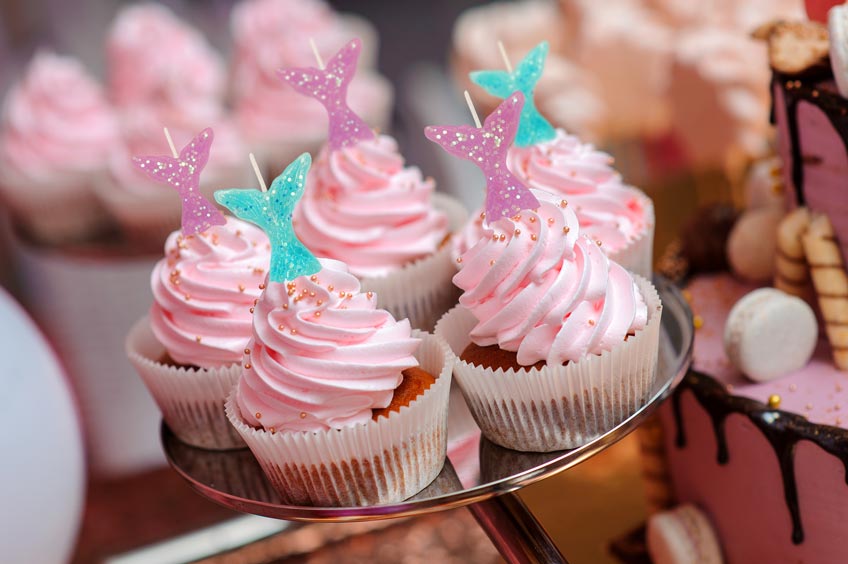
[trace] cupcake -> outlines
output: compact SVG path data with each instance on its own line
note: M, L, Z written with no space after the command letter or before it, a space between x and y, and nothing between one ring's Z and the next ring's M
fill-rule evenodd
M250 336L252 311L270 266L270 243L264 232L253 225L234 218L225 219L216 208L199 193L199 175L207 159L212 137L210 130L204 130L176 157L149 157L137 159L138 167L155 179L179 186L183 203L182 230L170 234L165 245L165 257L156 264L151 279L154 301L148 316L136 323L125 342L128 356L158 404L166 422L178 438L191 445L214 449L224 449L242 446L240 439L227 422L223 408L225 399L241 373L240 362Z
M284 503L303 505L365 505L400 501L417 493L437 476L444 463L447 435L447 404L451 376L445 345L430 335L412 332L408 320L397 321L390 313L377 307L377 295L361 291L359 280L340 262L329 259L318 261L296 236L291 226L291 210L302 194L311 158L304 153L278 177L267 192L234 190L216 192L216 199L235 213L263 227L271 240L272 257L267 286L254 309L252 338L244 352L242 375L226 406L229 420L251 449Z
M362 43L354 39L329 61L326 71L315 69L294 69L281 71L280 76L299 91L323 101L330 114L330 135L307 179L306 193L294 213L295 230L301 240L317 255L344 261L352 274L360 278L364 290L377 292L381 299L380 304L399 318L408 318L415 328L432 329L437 319L455 303L456 297L449 280L454 271L449 243L450 229L460 226L466 217L463 207L445 195L434 199L435 184L431 178L424 179L419 168L406 166L394 139L385 135L377 135L354 113L344 105L346 83L350 81ZM334 76L344 76L341 86L334 85Z
M231 81L235 118L239 131L259 160L265 173L278 174L283 166L305 150L314 154L326 138L327 122L324 113L318 105L302 97L290 86L280 82L276 74L278 67L306 66L315 62L309 39L314 40L318 52L326 56L343 43L360 33L363 27L360 22L337 14L322 0L243 0L234 6L231 16L231 30L234 43ZM370 68L373 64L368 62L350 86L350 102L352 107L370 123L384 129L389 125L392 97L392 85Z
M217 188L242 184L248 178L249 168L244 158L247 151L234 124L225 113L226 75L224 61L200 33L178 18L166 7L152 3L127 6L117 16L109 33L106 47L109 95L117 110L120 120L122 142L107 161L108 173L98 187L98 196L118 221L131 244L147 251L152 242L160 241L180 225L180 208L170 189L151 180L132 164L133 155L166 153L168 145L162 131L163 125L168 128L177 146L187 143L195 132L209 124L214 124L216 139L201 184L201 190L209 199Z
M517 89L523 92L525 100L515 142L507 158L507 166L525 186L565 197L576 212L584 234L603 242L603 247L612 259L641 276L650 277L652 269L652 252L654 228L654 213L652 201L640 190L625 185L613 167L611 157L560 129L555 129L536 111L532 97L536 82L540 78L548 49L547 42L541 42L519 63L514 71L480 71L471 73L471 79L491 93L505 98ZM482 236L484 218L479 210L457 240L457 254L462 254Z
M93 189L96 177L103 172L107 156L117 140L117 122L101 88L76 59L42 51L36 54L22 79L11 87L4 101L0 118L0 196L18 224L35 240L48 244L71 243L93 238L107 222L107 216L96 200Z
M445 339L458 360L453 371L482 433L493 443L516 450L543 452L579 447L626 419L647 401L652 388L657 360L661 305L656 291L648 281L633 275L607 257L592 238L580 234L580 227L571 205L554 196L535 191L541 206L511 218L502 218L493 223L485 237L461 257L463 268L452 280L463 292L458 305L439 321L435 333Z
M518 91L501 103L480 128L465 126L428 126L426 136L454 155L474 162L486 174L486 227L482 238L458 259L463 266L452 282L463 291L459 304L437 323L436 334L443 337L457 358L453 373L483 434L495 444L516 450L542 452L578 447L621 422L647 401L656 370L661 304L652 284L610 261L596 240L582 234L574 209L563 197L528 189L506 166L508 151L518 129L525 96Z

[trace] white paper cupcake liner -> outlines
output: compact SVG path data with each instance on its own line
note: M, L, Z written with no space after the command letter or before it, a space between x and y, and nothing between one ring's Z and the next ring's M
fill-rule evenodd
M453 246L451 241L446 241L434 254L411 263L385 277L368 277L361 280L362 291L371 291L376 293L379 307L386 309L397 319L409 318L412 327L426 331L432 331L439 318L458 302L459 291L451 281L456 272L453 257ZM467 213L464 207L455 199L444 194L434 193L432 200L434 207L446 213L450 231L455 234L467 220Z
M652 389L656 371L662 307L656 289L646 280L636 275L635 279L647 302L649 319L646 327L611 350L560 366L549 366L521 371L484 368L466 363L458 358L470 341L469 333L478 322L472 313L462 306L455 307L440 320L436 328L436 335L444 338L455 357L454 374L472 413L483 433L491 441L506 448L530 452L546 452L579 447L617 425L646 403Z
M633 192L638 192L646 217L646 224L644 229L624 247L608 254L609 258L626 269L642 277L650 279L653 268L653 245L655 226L655 214L652 200L640 190L633 188Z
M270 432L247 425L242 418L235 397L235 387L226 405L227 416L253 452L271 483L286 504L322 506L351 506L374 505L401 501L416 494L435 479L443 467L446 452L448 401L451 378L451 366L447 361L449 352L444 342L432 335L415 331L413 335L423 339L416 355L422 369L438 377L435 383L423 394L398 412L356 426L317 432Z
M156 339L150 327L149 317L145 316L134 325L126 339L126 350L130 361L136 369L159 407L168 426L180 440L190 445L213 450L223 450L245 447L244 443L229 423L224 410L224 404L231 390L241 376L242 370L240 363L214 369L184 368L163 364L159 361L165 353L165 349Z

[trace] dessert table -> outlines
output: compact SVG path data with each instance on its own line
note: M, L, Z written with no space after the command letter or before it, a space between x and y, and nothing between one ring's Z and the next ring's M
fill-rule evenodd
M691 311L678 289L666 280L659 278L654 280L664 304L657 375L647 403L625 420L581 447L572 450L544 453L523 453L499 447L482 437L467 408L458 389L452 390L448 428L448 456L443 469L434 482L417 495L400 503L361 507L309 507L283 505L249 450L209 451L182 444L163 423L161 431L163 448L172 467L201 495L226 507L245 513L289 521L316 522L351 522L407 517L466 506L506 560L511 563L566 562L565 558L538 521L516 493L521 488L573 467L611 446L636 429L669 395L685 374L691 362L694 331Z

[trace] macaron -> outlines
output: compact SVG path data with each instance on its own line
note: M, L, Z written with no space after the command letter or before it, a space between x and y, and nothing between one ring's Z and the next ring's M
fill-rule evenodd
M733 273L739 278L752 282L770 282L774 276L777 247L777 230L780 222L784 215L782 208L774 206L746 210L735 223L728 238L726 250L728 262Z
M647 543L648 551L654 564L721 564L723 559L719 542L717 536L705 514L695 506L687 504L654 515L649 519L647 527Z
M734 305L728 316L724 333L724 347L730 362L750 379L759 382L769 381L802 368L809 362L818 340L818 324L812 308L803 300L773 288L761 288L745 295Z
M832 7L827 14L827 21L830 45L830 60L834 76L840 95L848 99L848 6L843 4Z

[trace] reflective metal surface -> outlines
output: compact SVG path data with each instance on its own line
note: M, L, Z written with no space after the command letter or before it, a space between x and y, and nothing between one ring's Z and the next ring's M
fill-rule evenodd
M657 377L649 401L639 410L614 428L577 449L547 453L523 453L503 448L483 439L457 388L451 391L448 455L444 468L435 481L417 495L400 503L376 506L342 508L290 506L282 504L249 450L217 452L198 449L181 443L163 423L162 430L163 447L172 467L201 494L225 506L242 512L289 520L314 521L355 521L408 516L457 507L486 500L498 495L516 490L574 466L613 444L631 432L658 407L682 378L690 364L694 331L691 313L679 290L665 280L654 279L664 305Z

